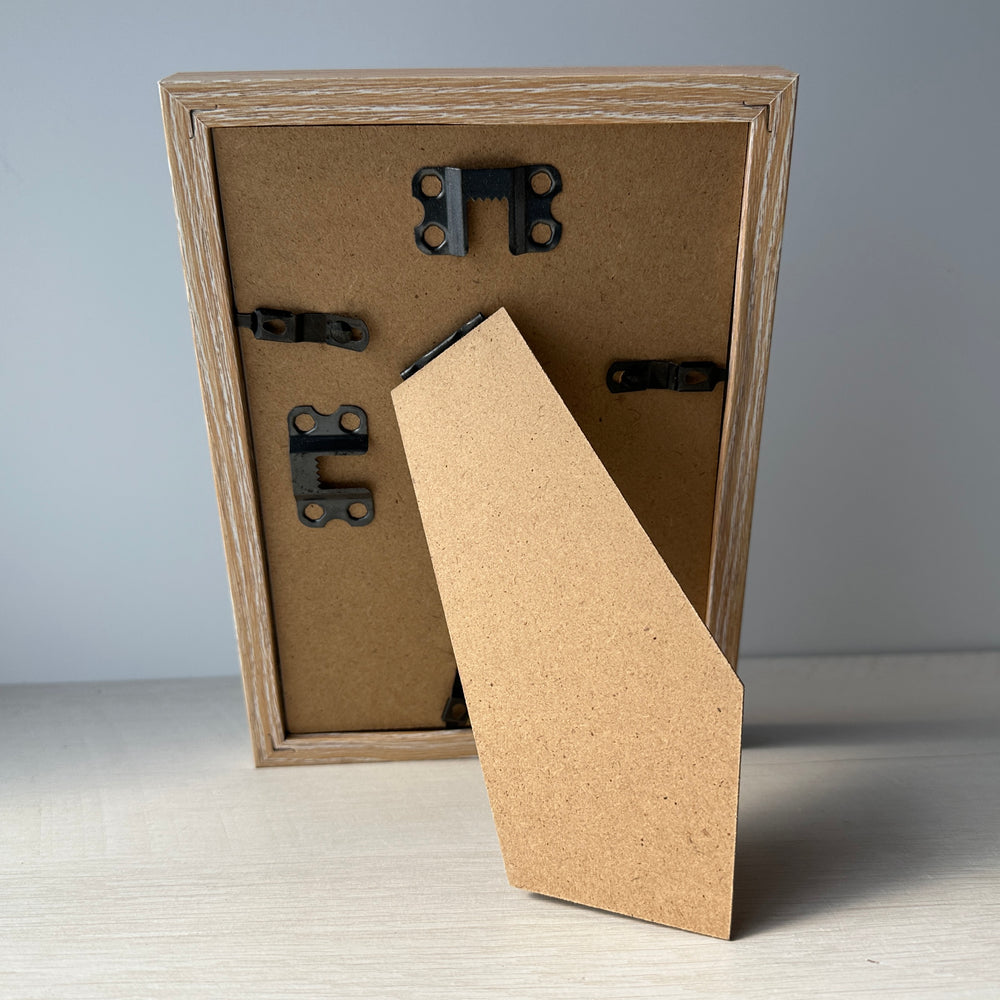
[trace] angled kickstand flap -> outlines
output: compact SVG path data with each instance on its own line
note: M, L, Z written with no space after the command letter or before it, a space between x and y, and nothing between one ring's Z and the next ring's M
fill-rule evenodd
M730 935L743 687L506 313L500 310L393 390L393 399L480 756L509 881L517 887L719 937Z

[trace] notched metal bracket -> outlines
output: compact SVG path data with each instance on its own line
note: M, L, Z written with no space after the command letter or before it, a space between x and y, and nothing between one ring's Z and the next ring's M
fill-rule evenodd
M427 166L417 170L412 181L412 194L423 206L424 218L414 231L417 246L424 254L463 256L468 254L468 240L466 203L471 200L506 200L508 204L509 234L509 250L514 255L552 250L559 244L562 225L552 216L551 201L561 190L561 177L555 167L546 163L506 168L467 169L445 166Z
M634 361L615 361L608 369L606 379L608 389L613 393L635 392L650 389L664 389L681 392L711 392L717 384L726 380L727 370L711 362L675 362L666 360Z
M374 505L371 491L363 487L336 487L321 481L318 464L319 457L364 454L368 451L368 424L366 412L358 406L344 405L331 414L322 414L310 405L294 407L288 415L289 450L293 491L300 521L308 527L322 527L333 519L342 520L353 526L368 525L374 519Z
M319 343L354 351L363 351L368 345L370 337L369 330L365 322L357 318L328 313L309 312L301 313L265 308L258 308L249 313L237 313L235 319L237 326L249 329L257 340L291 343L308 342Z

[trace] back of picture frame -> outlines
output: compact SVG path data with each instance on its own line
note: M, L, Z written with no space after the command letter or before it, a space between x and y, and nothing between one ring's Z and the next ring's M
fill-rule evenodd
M446 756L475 752L470 732L444 723L455 685L454 661L389 395L404 368L475 314L506 307L655 546L729 658L735 665L797 78L773 69L611 69L360 73L179 75L161 84L176 203L256 761L260 764ZM335 517L318 528L302 513L309 495L296 490L292 452L319 440L298 441L294 414L337 415L343 406L363 414L365 442L326 443L307 453L324 485L358 490L372 509L357 523ZM543 164L555 169L559 186L549 205L559 238L544 251L517 253L508 202L471 200L488 169L508 185L511 168ZM415 187L427 168L464 170L470 200L460 197L468 249L464 255L419 246L426 204ZM706 363L725 370L725 382L708 392L610 391L609 370L620 360ZM355 323L352 347L252 330L256 310L343 317Z

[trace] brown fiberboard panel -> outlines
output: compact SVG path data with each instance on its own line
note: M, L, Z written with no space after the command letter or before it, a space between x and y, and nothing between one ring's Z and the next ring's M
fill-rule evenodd
M393 398L470 713L509 880L517 887L719 937L730 935L742 713L742 685L505 311L501 310L393 391Z
M390 399L399 371L474 313L508 305L544 368L699 613L705 613L723 395L657 392L611 395L603 383L608 364L623 357L726 362L748 131L745 123L717 123L618 125L234 127L214 130L215 160L236 309L243 312L260 306L357 314L369 323L372 343L362 354L319 345L258 342L245 330L240 335L287 729L292 733L437 727L452 681L455 665ZM510 255L504 203L473 203L469 209L470 253L466 258L429 257L416 250L412 231L422 212L409 190L412 174L424 165L482 166L550 162L562 172L563 189L552 206L564 229L559 247L548 254ZM360 405L368 414L372 446L366 456L323 459L324 476L337 483L369 486L374 492L376 520L361 529L337 522L316 530L300 525L291 496L286 415L301 403L329 413L342 404Z

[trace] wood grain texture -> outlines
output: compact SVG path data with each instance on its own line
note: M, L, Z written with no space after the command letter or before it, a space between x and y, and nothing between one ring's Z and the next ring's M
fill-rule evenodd
M716 68L704 69L546 69L362 72L180 74L166 79L161 85L209 127L383 123L521 124L563 122L752 121L787 88L794 75L777 68Z
M720 646L733 664L737 663L757 468L790 161L797 79L768 104L767 112L751 122L732 323L726 408L724 413L715 511L707 622Z
M1000 923L1000 724L1000 655L745 660L741 672L747 689L733 942L717 941L509 888L480 772L476 760L393 762L373 767L254 769L249 765L239 683L235 679L0 687L0 726L6 742L0 761L0 996L5 1000L295 1000L467 1000L500 996L526 1000L799 1000L807 996L856 1000L994 1000L1000 993L997 928Z
M217 200L209 130L163 87L161 94L181 247L216 488L254 756L259 764L267 760L284 737L267 583L243 385L232 321L231 291Z
M421 733L326 734L289 738L285 731L248 424L231 313L231 296L213 172L211 129L253 125L307 125L368 123L545 124L599 122L750 122L751 134L727 396L707 623L733 664L736 657L763 395L762 365L767 353L787 177L796 77L784 70L768 68L624 69L182 74L162 81L161 91L182 248L228 566L255 760L258 764L375 759L420 752L428 756L474 753L471 735L429 731Z

